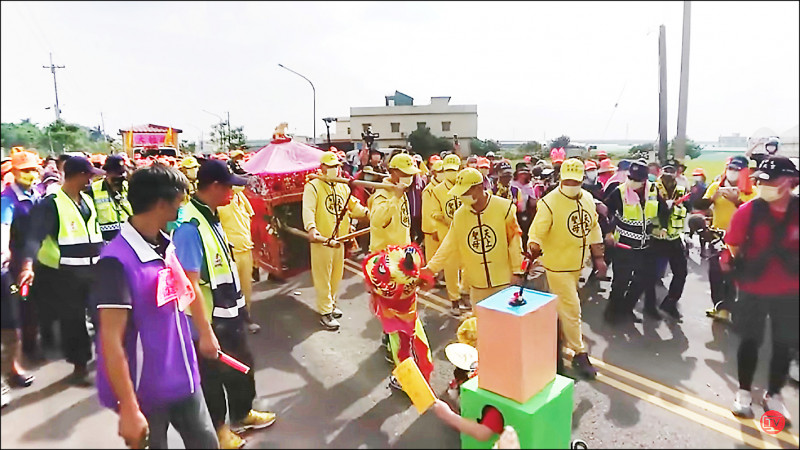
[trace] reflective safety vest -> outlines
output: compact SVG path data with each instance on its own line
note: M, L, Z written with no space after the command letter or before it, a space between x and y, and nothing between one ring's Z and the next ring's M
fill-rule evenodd
M667 234L666 240L674 240L680 238L684 230L686 215L687 217L687 208L682 204L673 204L666 228ZM676 200L686 194L686 190L683 186L677 185L676 186L671 199ZM655 225L651 233L653 236L657 236L659 232L662 228L658 221L653 221Z
M132 209L127 197L127 181L123 181L123 187L121 193L121 199L119 203L109 196L109 192L104 186L104 179L93 182L91 186L100 229L105 241L109 241L118 233L121 223L125 222L132 213Z
M657 216L658 207L656 187L654 183L650 183L643 212L640 202L630 205L625 202L623 191L628 187L621 183L618 190L623 206L623 213L620 217L619 212L615 213L616 223L616 228L614 234L615 240L619 243L630 246L633 249L641 249L646 247L648 238L647 228Z
M57 269L62 265L67 266L89 266L94 264L97 260L104 242L97 221L97 213L91 198L83 192L79 193L90 210L90 218L85 221L74 201L60 188L55 192L53 198L57 209L59 224L57 240L48 235L43 242L37 256L38 260L46 266Z
M230 251L230 247L224 234L220 235L192 202L184 205L182 217L178 218L183 223L191 222L196 225L200 234L208 274L201 273L199 285L203 293L207 313L210 313L208 318L235 318L239 316L239 309L245 307L245 301L241 291L241 284L238 277L238 273Z

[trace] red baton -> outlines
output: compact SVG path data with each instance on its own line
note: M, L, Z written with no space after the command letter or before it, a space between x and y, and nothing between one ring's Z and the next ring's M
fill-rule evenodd
M247 375L251 368L241 362L226 354L221 351L218 351L218 357L220 361L229 366Z
M631 249L632 247L628 245L620 243L617 243L616 246L625 249Z

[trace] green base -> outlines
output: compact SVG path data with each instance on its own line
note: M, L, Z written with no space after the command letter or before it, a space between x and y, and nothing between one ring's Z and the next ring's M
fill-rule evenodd
M468 419L479 420L482 415L483 408L488 405L496 407L503 416L505 425L513 427L518 435L521 448L538 449L548 448L565 449L570 447L572 419L574 381L556 374L556 379L547 385L526 403L522 404L478 387L478 378L474 378L461 385L461 416ZM462 449L490 449L496 440L497 435L487 441L482 442L462 433L461 438Z

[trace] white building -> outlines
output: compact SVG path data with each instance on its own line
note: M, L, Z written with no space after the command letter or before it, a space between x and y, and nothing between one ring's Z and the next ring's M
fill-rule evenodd
M355 148L360 149L363 145L361 133L371 127L373 133L380 134L375 141L379 148L406 147L408 136L420 126L428 127L434 136L452 139L457 135L462 156L470 155L470 140L477 137L477 105L450 105L450 97L432 97L429 105L413 105L413 98L396 91L394 96L386 96L386 105L374 107L350 107L350 117L337 118L335 130L331 135L331 141L349 139L356 144Z

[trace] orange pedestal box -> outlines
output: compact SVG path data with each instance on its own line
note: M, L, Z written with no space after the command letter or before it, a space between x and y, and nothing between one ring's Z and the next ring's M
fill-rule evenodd
M518 291L519 287L509 287L492 295L476 305L478 328L479 387L524 404L555 378L556 372L556 340L557 326L556 295L525 289L522 296L528 303L521 306L510 306L509 302Z

